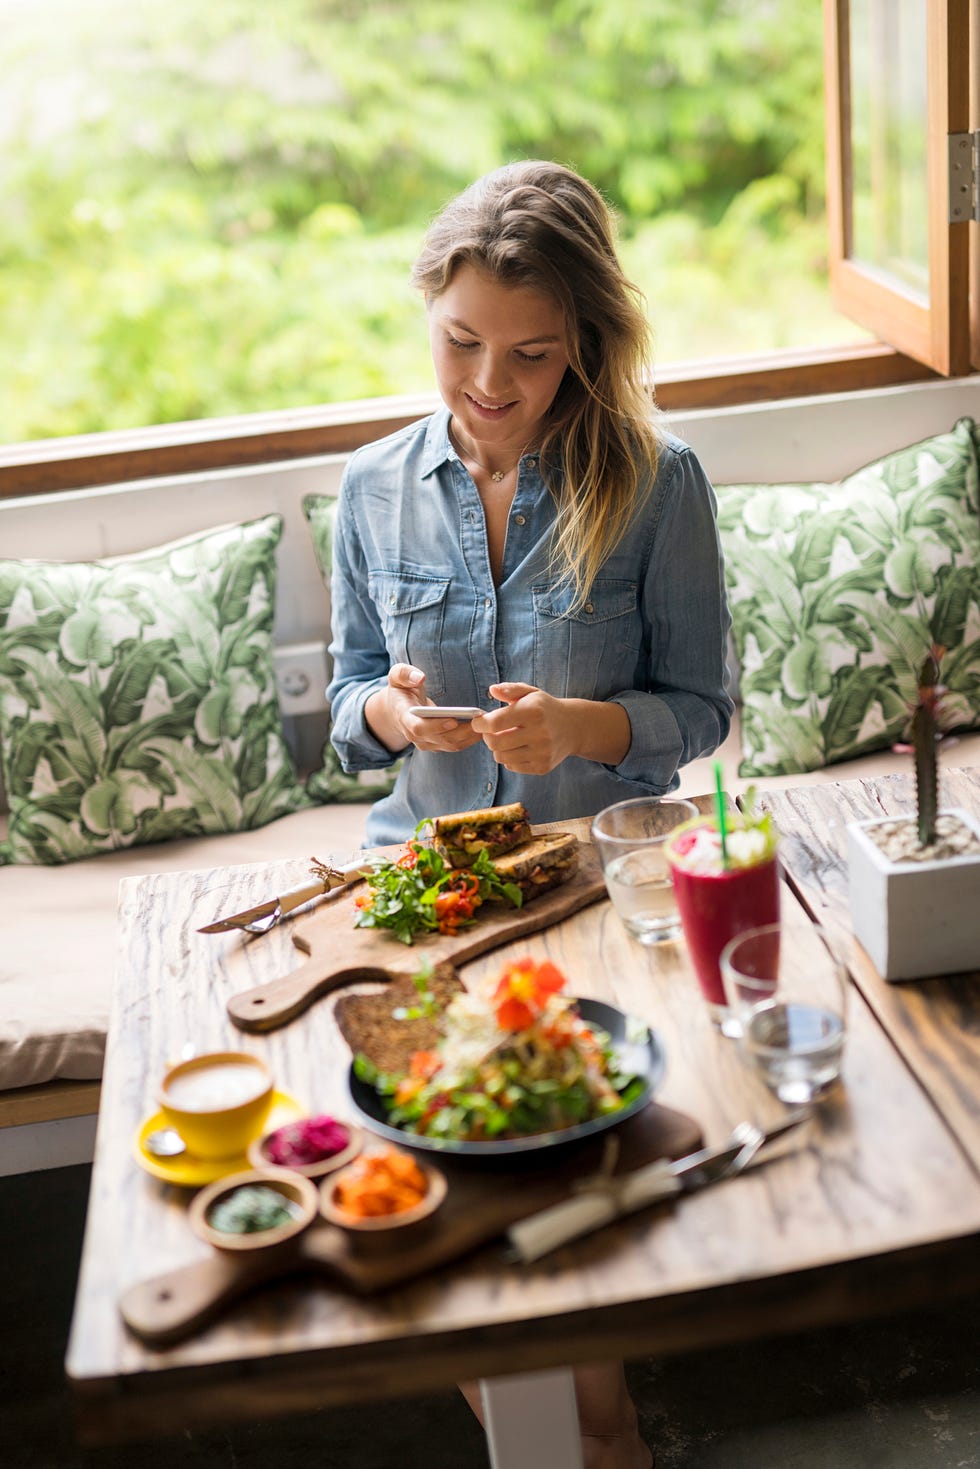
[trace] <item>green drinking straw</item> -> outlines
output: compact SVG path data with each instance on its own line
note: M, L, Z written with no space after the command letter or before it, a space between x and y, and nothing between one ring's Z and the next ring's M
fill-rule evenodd
M729 865L727 842L727 833L725 809L725 801L722 786L722 767L720 761L715 760L713 765L715 781L715 799L717 820L720 837L723 869L728 871Z

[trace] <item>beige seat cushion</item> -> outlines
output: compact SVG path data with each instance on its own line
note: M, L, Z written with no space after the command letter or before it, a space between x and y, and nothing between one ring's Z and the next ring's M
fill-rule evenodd
M3 915L3 941L0 947L0 1089L17 1088L56 1079L92 1079L101 1076L115 959L118 885L123 877L287 859L351 860L364 841L366 804L332 804L303 810L253 831L148 845L54 867L8 866L0 868L0 911Z

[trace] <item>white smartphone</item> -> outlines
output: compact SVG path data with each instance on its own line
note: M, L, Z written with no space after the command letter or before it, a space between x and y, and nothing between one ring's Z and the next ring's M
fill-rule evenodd
M478 707L470 706L413 706L408 712L413 715L424 718L439 718L446 719L450 718L462 721L469 720L488 712Z

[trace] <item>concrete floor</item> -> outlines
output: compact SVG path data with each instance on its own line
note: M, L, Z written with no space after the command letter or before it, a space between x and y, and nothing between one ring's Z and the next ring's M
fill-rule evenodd
M645 1435L657 1453L658 1469L980 1469L980 1301L975 1297L951 1307L743 1347L709 1351L665 1361L645 1359L627 1368ZM63 1364L89 1185L89 1168L82 1166L0 1179L0 1469L486 1469L488 1462L482 1434L459 1395L453 1392L410 1401L394 1400L349 1409L97 1450L83 1450L75 1441Z

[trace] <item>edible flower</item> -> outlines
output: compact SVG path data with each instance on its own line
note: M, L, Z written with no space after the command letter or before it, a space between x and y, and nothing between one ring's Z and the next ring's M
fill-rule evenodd
M644 1093L644 1078L624 1068L609 1035L583 1021L576 1002L563 994L564 976L553 963L524 958L505 965L496 984L455 994L441 1015L437 1050L415 1051L405 1072L384 1075L363 1053L355 1056L355 1075L376 1088L385 1103L389 1122L411 1133L447 1141L490 1141L558 1131L623 1110Z
M554 964L547 960L539 963L528 956L506 967L493 993L493 1003L497 1024L502 1030L516 1032L528 1029L543 1012L550 996L559 993L564 985L564 977Z

